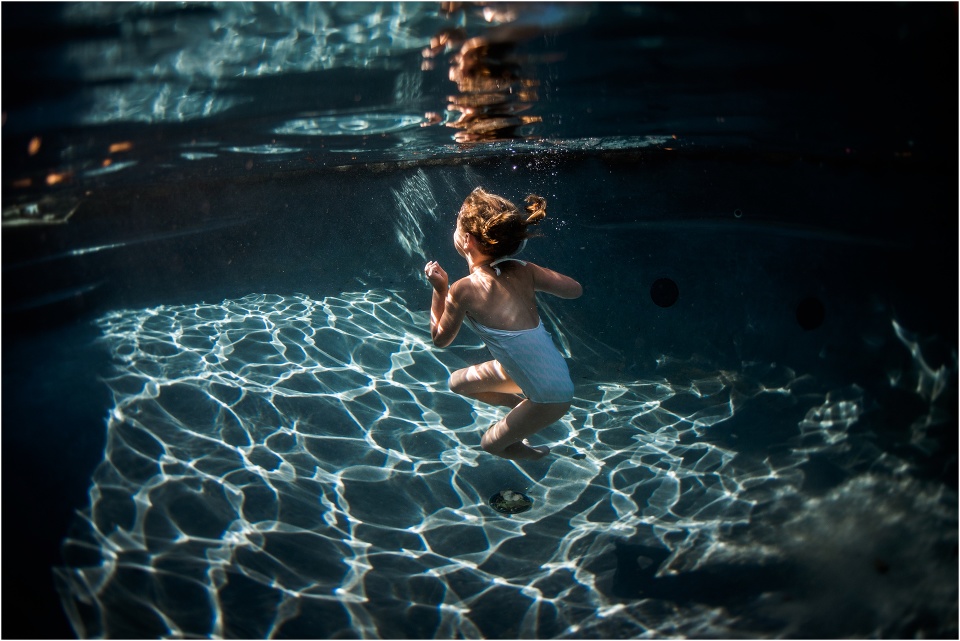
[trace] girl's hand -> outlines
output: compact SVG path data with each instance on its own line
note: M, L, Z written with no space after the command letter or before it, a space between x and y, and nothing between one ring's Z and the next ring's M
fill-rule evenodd
M448 275L439 264L437 261L429 261L424 269L425 276L435 290L445 291L448 287Z

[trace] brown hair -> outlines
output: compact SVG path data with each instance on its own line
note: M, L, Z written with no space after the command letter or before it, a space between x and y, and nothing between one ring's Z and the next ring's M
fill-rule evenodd
M487 192L478 186L465 200L458 215L458 224L468 233L472 234L477 240L483 253L497 258L510 255L517 251L524 240L533 236L527 229L530 225L536 225L546 217L546 199L532 194L526 197L526 214L521 213L514 204L502 197Z

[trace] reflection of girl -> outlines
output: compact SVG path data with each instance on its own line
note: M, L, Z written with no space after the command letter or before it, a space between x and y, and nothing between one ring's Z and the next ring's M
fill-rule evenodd
M449 97L448 111L461 114L454 120L447 121L446 125L460 130L454 136L455 141L464 143L488 140L503 140L519 137L518 127L540 122L542 118L536 115L522 115L538 101L536 88L540 83L525 74L521 64L524 59L514 54L518 42L540 34L541 30L534 26L510 26L502 25L483 35L467 39L463 28L446 29L431 39L431 45L422 51L426 62L438 55L441 51L459 46L461 50L451 58L449 77L458 87L457 94ZM437 112L427 112L425 125L441 123L443 119ZM507 16L513 21L517 16ZM432 68L431 62L426 68Z
M510 257L520 250L530 235L526 229L545 218L546 201L538 196L527 196L526 214L522 214L510 201L477 188L466 199L459 213L453 238L456 249L467 261L469 275L448 286L448 276L436 261L429 262L423 271L433 287L430 327L435 346L444 347L452 342L465 320L480 336L496 359L454 372L450 380L451 391L491 404L513 409L482 436L481 445L487 452L509 459L539 459L550 452L547 446L531 447L525 439L562 417L568 411L573 395L573 386L567 366L539 319L534 292L542 291L564 298L578 298L583 289L576 280L540 266Z
M531 108L538 98L535 88L538 83L532 79L523 77L518 59L510 54L516 45L513 41L491 42L481 36L467 41L451 62L450 79L458 84L458 95L450 97L449 111L460 111L460 117L447 125L461 130L454 137L457 142L472 142L482 140L500 140L517 137L517 128L523 125L540 122L542 117L531 115L519 115Z

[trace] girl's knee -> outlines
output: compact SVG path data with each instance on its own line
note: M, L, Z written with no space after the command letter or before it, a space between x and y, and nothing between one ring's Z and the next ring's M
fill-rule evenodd
M480 444L482 449L487 453L496 455L502 448L499 447L494 444L492 439L489 437L490 431L488 431L482 436Z
M461 395L466 395L466 379L463 374L464 370L459 370L450 375L448 382L449 389L454 393Z
M506 417L495 423L482 435L480 444L482 449L488 453L500 456L507 447L518 440L514 436L512 439Z
M493 426L482 435L480 445L483 450L488 453L497 456L501 456L505 447L496 436L500 433L497 429L499 423Z

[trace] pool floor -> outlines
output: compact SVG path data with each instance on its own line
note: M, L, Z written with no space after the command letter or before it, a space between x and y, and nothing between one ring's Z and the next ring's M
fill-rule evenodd
M501 411L465 400L445 389L449 371L482 358L482 344L467 335L454 350L435 350L429 343L425 310L405 298L420 292L373 290L314 299L304 295L252 295L228 301L109 312L96 320L113 363L105 382L111 393L104 458L92 475L88 507L79 513L55 573L63 604L79 637L185 636L418 638L856 636L869 629L882 636L943 633L955 625L956 494L935 481L910 474L911 463L878 447L886 401L857 384L828 389L814 376L769 362L746 364L738 371L713 368L708 360L679 361L663 356L656 376L601 378L607 363L576 369L576 397L570 414L535 438L555 448L543 461L515 463L491 457L479 448L479 438ZM891 325L909 365L895 376L892 394L917 397L911 440L921 447L948 413L947 369L934 372L912 356L909 332ZM504 516L488 506L488 498L504 488L522 492L535 502L529 512ZM551 328L573 353L585 354L588 341L559 323Z

